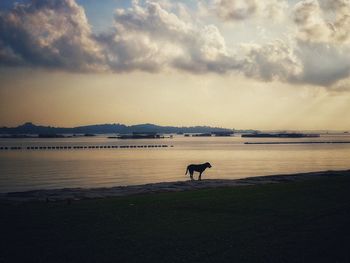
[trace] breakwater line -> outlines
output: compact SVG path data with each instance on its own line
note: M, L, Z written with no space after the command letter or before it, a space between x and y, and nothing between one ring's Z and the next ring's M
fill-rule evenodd
M292 144L350 144L350 141L301 141L297 142L246 142L243 144L252 145L275 145Z
M164 148L173 147L173 145L166 145L162 144L164 145L95 145L73 146L75 145L65 146L0 146L0 150L71 150L82 149L86 150L99 149L115 149L146 148Z

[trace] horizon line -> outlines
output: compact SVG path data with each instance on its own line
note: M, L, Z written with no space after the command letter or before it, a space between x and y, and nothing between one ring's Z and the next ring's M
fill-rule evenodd
M190 127L204 127L217 128L233 130L243 130L266 131L312 131L333 132L345 132L350 130L344 129L302 129L292 128L282 129L284 128L276 129L266 129L244 128L229 128L221 126L202 125L187 125L189 126L183 125L180 126L176 125L169 125L171 124L164 125L156 124L148 122L142 123L128 124L124 124L119 122L103 123L87 124L75 126L53 126L49 124L37 124L30 121L26 121L26 122L18 124L16 125L18 126L12 126L0 125L0 128L16 128L20 126L22 126L26 124L31 124L35 126L49 127L54 128L68 128L68 129L88 126L103 125L123 125L128 127L132 126L141 125L153 125L163 127L189 128Z

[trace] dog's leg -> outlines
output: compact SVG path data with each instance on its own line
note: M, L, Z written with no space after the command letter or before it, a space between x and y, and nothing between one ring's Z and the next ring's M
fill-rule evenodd
M193 171L190 170L189 173L190 171L190 178L192 182L194 180L193 175Z
M201 178L202 172L199 173L198 181L201 181Z

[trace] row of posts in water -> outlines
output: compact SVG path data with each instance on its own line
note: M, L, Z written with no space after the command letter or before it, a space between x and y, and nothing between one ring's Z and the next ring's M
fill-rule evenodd
M170 147L167 145L119 145L121 146L113 145L102 145L97 146L28 146L24 147L16 146L0 146L0 150L59 150L78 149L107 149L128 148L163 148ZM169 146L173 148L173 145Z

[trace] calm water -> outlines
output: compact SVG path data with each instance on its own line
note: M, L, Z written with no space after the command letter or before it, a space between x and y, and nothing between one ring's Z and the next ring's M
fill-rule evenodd
M38 189L46 189L72 187L107 187L119 185L141 184L145 183L167 181L187 180L189 178L184 175L186 166L190 163L201 163L209 161L213 167L205 172L203 178L240 178L261 175L282 174L333 169L350 169L350 144L308 144L286 145L244 145L243 142L282 141L307 141L311 140L338 141L350 141L350 136L339 135L337 136L324 136L320 138L298 139L271 139L231 137L206 137L200 138L176 136L172 139L148 140L127 140L107 139L106 136L56 139L0 139L0 146L51 146L108 145L141 145L164 144L171 145L175 147L163 148L111 149L34 150L0 151L0 192L18 191Z

